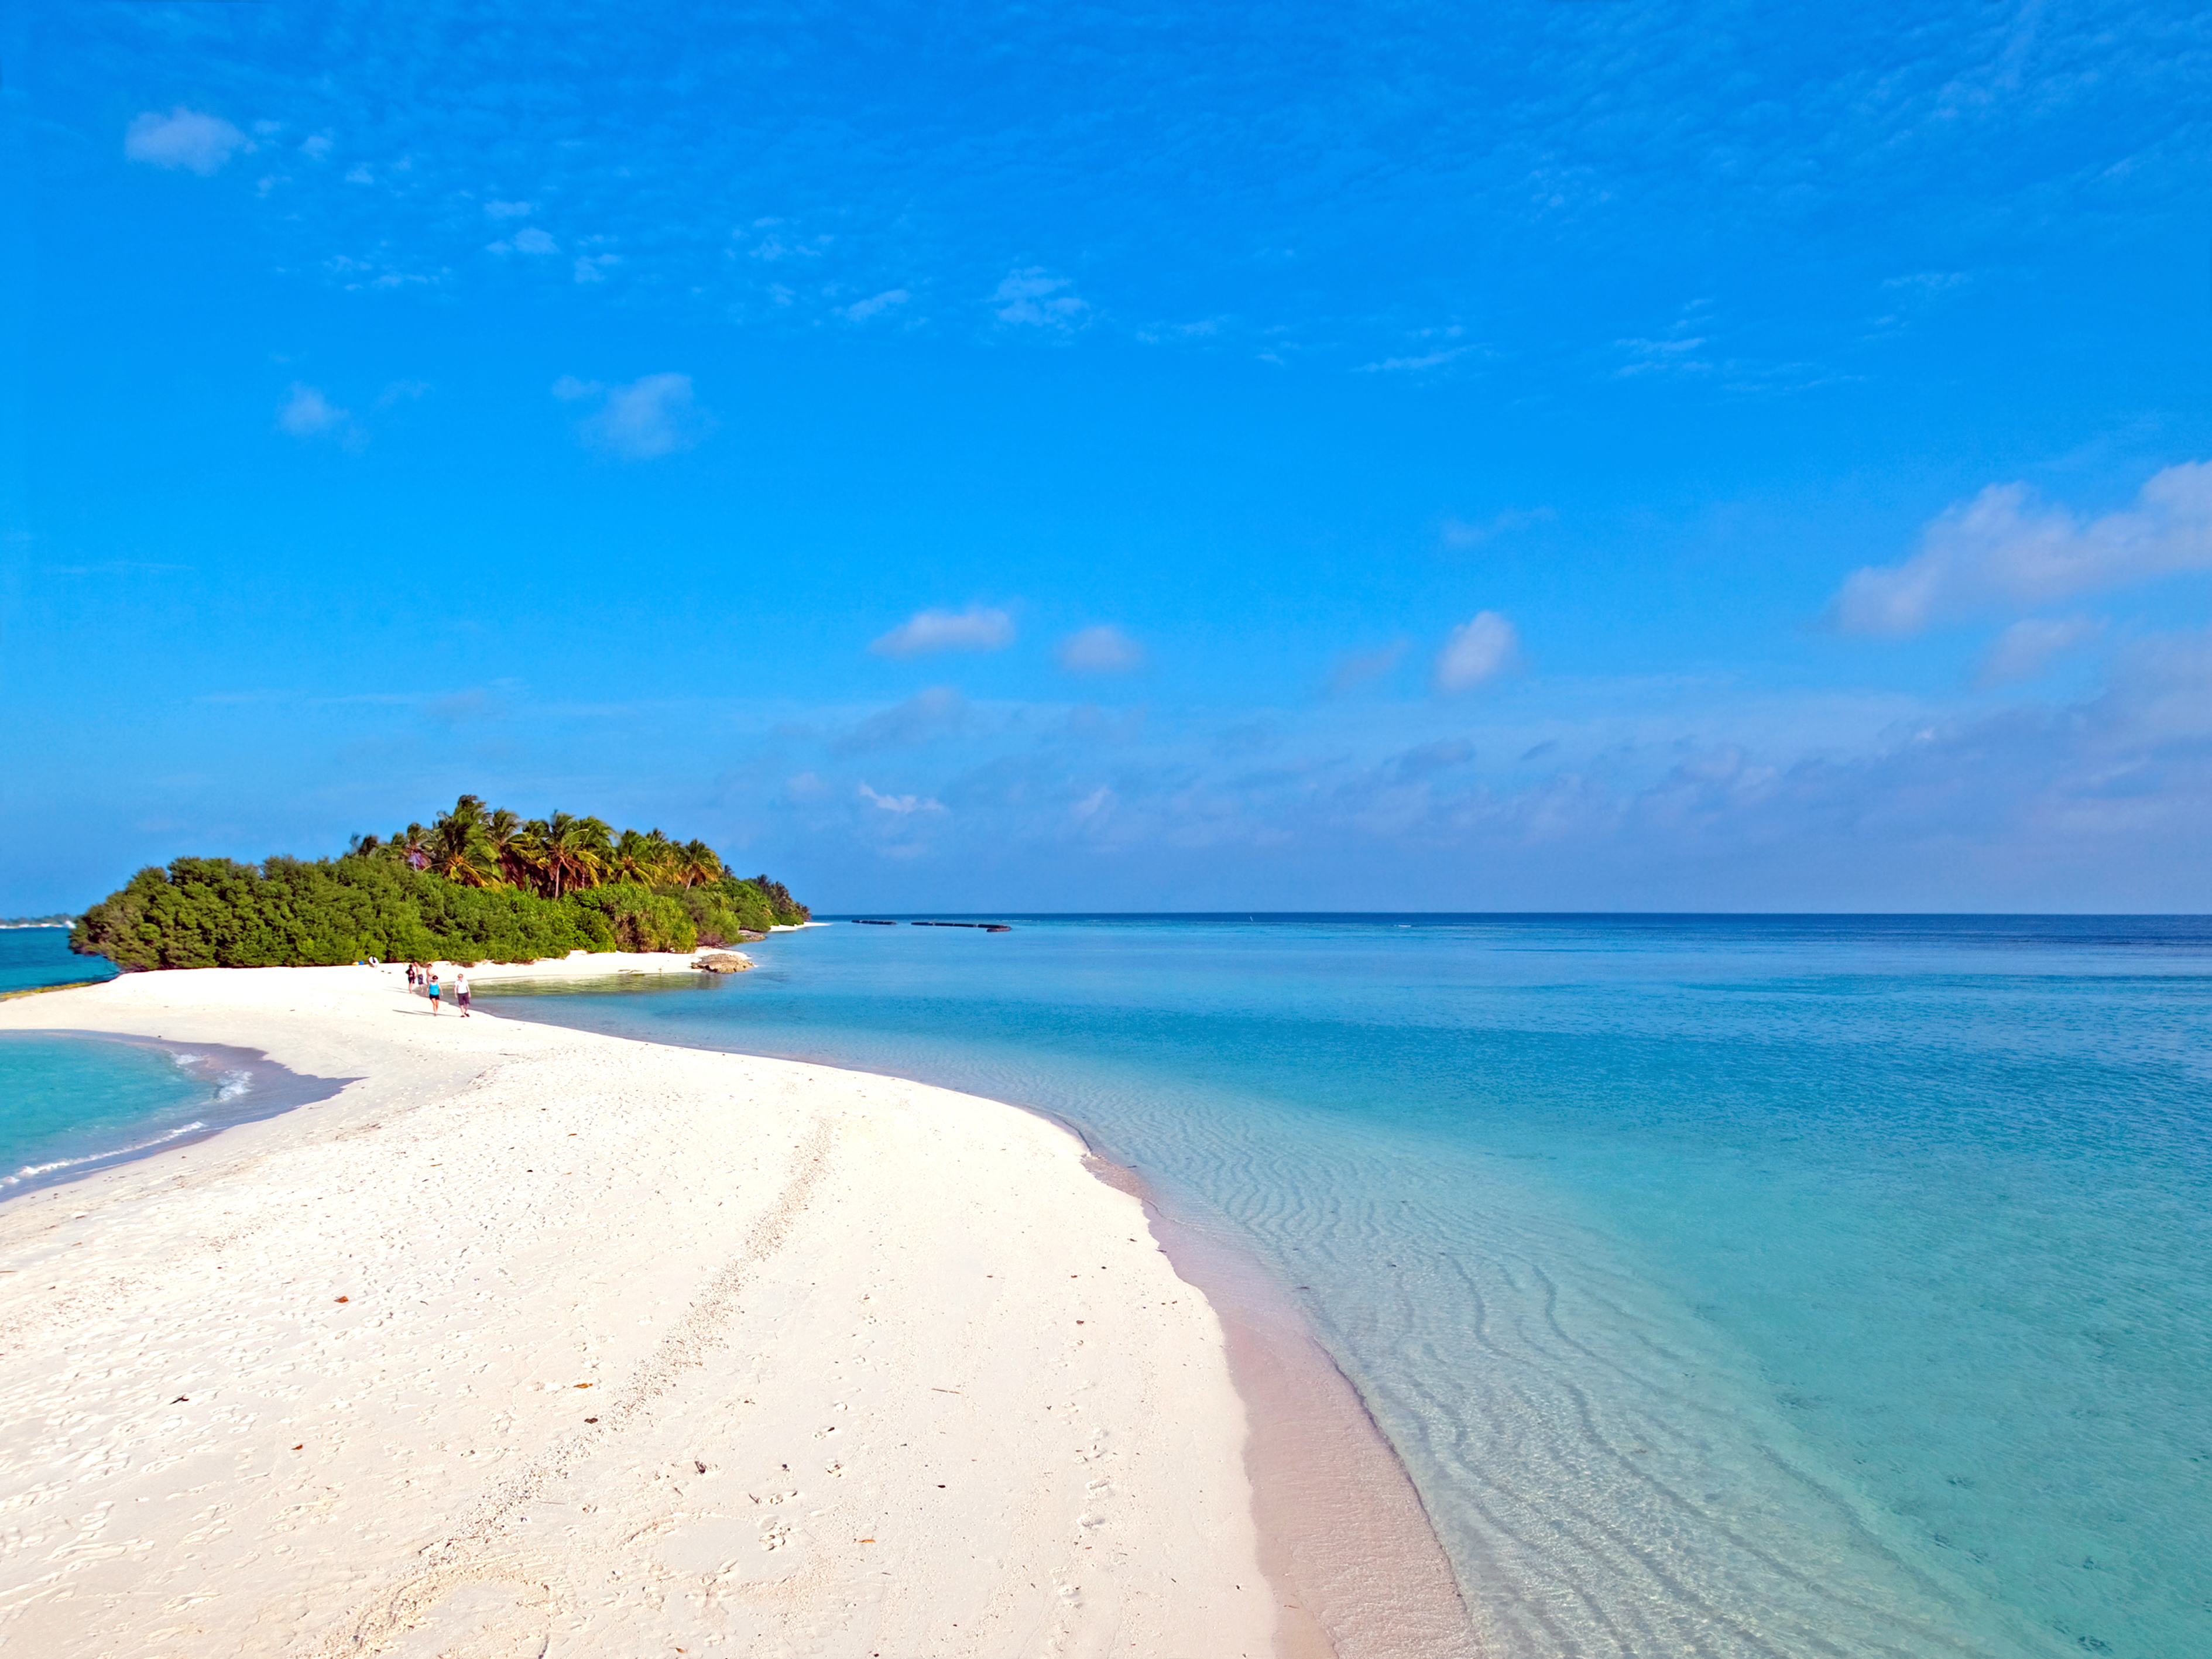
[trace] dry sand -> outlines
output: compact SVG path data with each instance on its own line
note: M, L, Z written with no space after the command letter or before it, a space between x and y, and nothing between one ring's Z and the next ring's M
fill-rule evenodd
M1162 1255L1136 1199L1092 1178L1072 1136L1012 1108L894 1079L626 1042L489 1017L432 1016L390 968L154 973L0 1006L0 1029L76 1029L257 1048L293 1070L358 1080L334 1098L0 1207L0 1646L27 1656L398 1655L473 1659L653 1655L1117 1655L1218 1659L1269 1653L1278 1629L1243 1460L1247 1428L1214 1312Z

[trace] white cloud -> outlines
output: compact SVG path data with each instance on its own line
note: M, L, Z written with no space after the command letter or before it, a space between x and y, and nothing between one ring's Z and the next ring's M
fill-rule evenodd
M1057 656L1062 668L1076 672L1126 672L1141 666L1146 656L1143 647L1114 625L1103 624L1080 629L1060 642Z
M327 434L348 433L352 428L349 411L331 404L319 389L302 383L295 383L285 403L279 409L276 422L280 430L302 440Z
M1434 685L1441 692L1461 691L1491 679L1512 666L1518 654L1518 637L1510 623L1500 613L1486 610L1453 630L1435 661Z
M908 291L902 289L893 289L843 307L843 314L851 320L861 321L906 303L910 297Z
M527 217L534 211L534 204L526 201L494 200L487 203L484 207L487 215L496 220Z
M882 810L902 816L920 812L940 812L945 810L941 803L933 799L914 795L889 795L878 793L863 782L858 786L858 795Z
M1042 268L1033 267L1011 272L1001 283L992 298L1000 320L1016 325L1065 329L1079 323L1090 308L1086 301L1066 291L1073 286L1068 279L1052 276Z
M592 283L605 281L606 270L622 263L622 257L612 252L579 257L574 263L574 277L578 283Z
M1992 645L1977 676L1977 684L1984 687L2034 679L2061 655L2101 632L2101 624L2091 618L2079 617L2059 619L2025 618L2005 629Z
M1005 610L972 605L961 613L939 609L926 610L874 641L868 648L876 654L902 658L950 650L988 651L1000 649L1012 641L1015 633L1013 620Z
M302 140L298 148L301 153L312 160L319 161L326 159L334 147L333 141L328 135L317 134Z
M357 164L343 175L346 182L364 185L374 184L374 174L369 167L365 164Z
M2160 471L2143 484L2134 507L2085 522L2062 508L2044 507L2025 483L1990 485L1970 501L1949 507L1923 531L1922 551L1899 565L1861 568L1849 577L1830 606L1831 619L1847 632L1913 635L1935 623L1992 609L2021 608L2181 571L2212 569L2212 463L2185 463Z
M552 395L567 402L605 395L602 408L579 423L579 437L587 445L629 461L654 459L691 447L713 424L711 417L696 404L691 377L677 372L647 374L629 384L609 388L564 374L552 385Z
M559 252L558 245L551 235L541 228L533 226L525 228L514 234L511 240L514 250L527 255L544 255Z
M137 116L126 128L124 146L125 158L169 169L184 168L206 177L219 170L236 150L253 149L246 136L230 122L179 105L167 115L149 112Z

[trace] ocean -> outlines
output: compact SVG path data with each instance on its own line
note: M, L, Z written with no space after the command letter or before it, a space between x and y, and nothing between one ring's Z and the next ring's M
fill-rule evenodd
M1301 1303L1405 1462L1501 1659L1533 1656L2176 1656L2212 1653L2212 920L2191 918L1235 916L1003 917L1014 931L840 925L771 938L743 976L480 987L480 1006L516 1018L901 1073L1052 1112L1142 1176L1175 1214L1256 1255Z

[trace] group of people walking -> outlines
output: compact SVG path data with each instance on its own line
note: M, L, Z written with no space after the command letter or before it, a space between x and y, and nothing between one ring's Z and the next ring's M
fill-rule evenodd
M447 989L433 964L410 963L405 969L410 994L419 990L429 1001L434 1016L440 1012ZM457 969L450 987L452 1000L464 1018L471 1017L471 991L465 971Z

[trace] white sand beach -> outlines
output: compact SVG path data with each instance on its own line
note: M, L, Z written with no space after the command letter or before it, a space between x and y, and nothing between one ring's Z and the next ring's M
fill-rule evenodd
M496 1018L432 1015L390 967L150 973L0 1006L0 1028L105 1031L258 1048L294 1070L357 1080L334 1098L0 1206L0 1645L24 1656L212 1656L1015 1655L1263 1656L1310 1626L1264 1577L1245 1465L1246 1410L1231 1383L1220 1320L1162 1253L1137 1200L1092 1176L1072 1135L1012 1108L908 1082L803 1065L668 1048Z

